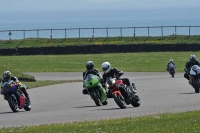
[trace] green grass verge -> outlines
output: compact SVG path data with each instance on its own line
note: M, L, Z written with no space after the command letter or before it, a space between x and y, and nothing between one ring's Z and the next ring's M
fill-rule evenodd
M51 80L39 81L39 80L35 82L21 82L24 84L28 87L28 89L36 88L39 87L51 85L58 84L66 83L77 82L82 82L82 80Z
M56 46L60 46L79 45L108 45L113 44L117 45L130 44L200 44L200 37L198 36L186 36L176 35L178 36L174 36L154 37L112 37L106 38L108 37L101 37L93 39L89 38L79 38L81 39L76 38L58 39L52 39L38 38L40 39L35 38L31 38L19 40L14 40L10 41L6 40L0 40L0 48L14 48L17 46L21 48L24 47L39 47Z
M196 133L200 132L200 123L199 125L200 117L200 111L188 111L190 112L178 113L170 113L162 114L147 116L138 117L124 118L108 120L91 121L79 122L70 123L54 124L48 124L37 126L32 126L28 127L26 126L20 127L4 128L0 129L0 133L12 133L10 132L17 133L70 133L193 133L197 132Z
M106 61L110 62L112 67L117 67L117 68L126 72L162 72L166 71L165 69L168 62L171 58L175 60L176 66L176 72L182 72L186 62L188 61L191 54L196 54L197 58L200 57L200 52L147 52L145 53L125 53L103 54L89 54L67 55L45 55L23 56L0 56L1 63L0 71L7 70L18 72L74 72L81 72L85 70L85 65L88 60L92 60L95 64L95 68L99 69L101 72L101 64Z

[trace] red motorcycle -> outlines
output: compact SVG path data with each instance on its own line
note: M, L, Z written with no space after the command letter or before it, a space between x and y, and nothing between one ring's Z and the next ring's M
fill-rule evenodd
M125 106L130 104L135 107L139 107L141 103L140 99L138 95L133 93L133 91L128 88L123 82L123 80L116 78L108 77L106 81L106 86L110 91L116 103L119 107L123 109L127 107ZM120 90L120 86L121 87L127 91L128 96L123 95Z
M11 80L9 81L4 83L2 86L1 94L4 95L5 100L7 100L12 111L14 112L18 112L20 108L21 110L23 107L26 111L30 111L31 109L31 104L29 100L27 100L27 99L23 92L19 89L17 88L20 86L13 81ZM22 85L22 87L27 87L24 85Z

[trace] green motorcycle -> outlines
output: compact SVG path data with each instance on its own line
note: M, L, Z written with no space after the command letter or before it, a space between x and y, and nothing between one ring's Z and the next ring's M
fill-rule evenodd
M94 101L97 106L101 106L103 103L103 105L107 105L108 101L107 103L106 92L106 91L102 86L102 85L99 80L99 79L96 75L90 74L88 74L86 79L84 81L84 87L87 89L88 93Z

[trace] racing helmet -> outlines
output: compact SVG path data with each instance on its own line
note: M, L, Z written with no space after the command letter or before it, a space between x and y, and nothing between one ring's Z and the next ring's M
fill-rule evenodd
M12 75L10 71L4 71L3 76L3 80L6 81L10 80Z
M104 62L102 65L102 69L105 74L109 72L111 70L111 66L109 62Z
M92 61L87 61L86 66L86 68L88 71L92 71L94 68L94 62Z
M190 58L190 62L192 63L196 62L196 56L195 55L191 55Z

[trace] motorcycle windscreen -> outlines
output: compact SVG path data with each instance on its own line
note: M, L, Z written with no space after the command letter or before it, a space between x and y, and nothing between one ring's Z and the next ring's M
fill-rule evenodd
M168 67L171 69L172 68L174 68L174 66L171 62Z
M98 85L99 84L99 80L96 75L90 74L89 74L85 80L84 85L86 88L92 88Z
M190 71L190 75L195 75L200 74L200 67L197 65L193 65Z

